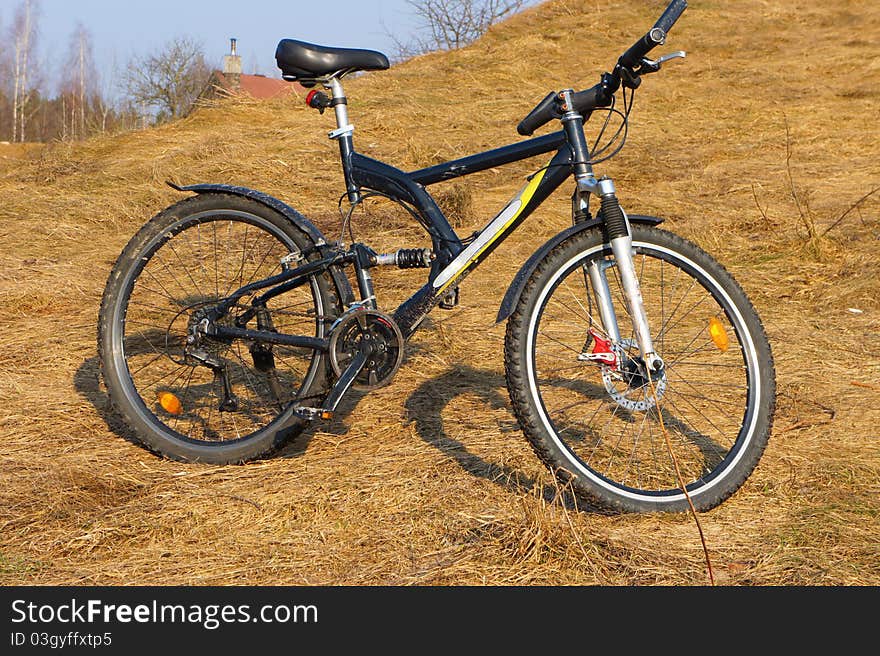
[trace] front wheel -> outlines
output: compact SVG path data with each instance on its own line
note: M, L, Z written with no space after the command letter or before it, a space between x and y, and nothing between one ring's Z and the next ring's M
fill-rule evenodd
M532 274L508 323L505 344L505 363L508 388L516 417L539 458L582 497L601 508L618 512L685 511L688 505L677 478L667 439L690 496L697 510L710 510L732 495L753 471L767 444L776 394L771 349L756 312L740 286L720 264L691 242L652 226L632 226L634 262L655 347L665 366L660 373L648 374L639 353L613 255L598 229L582 231L551 250ZM596 297L587 274L592 264L604 273L617 319L621 338L608 349L602 345L609 335L598 315ZM588 357L606 349L611 355Z

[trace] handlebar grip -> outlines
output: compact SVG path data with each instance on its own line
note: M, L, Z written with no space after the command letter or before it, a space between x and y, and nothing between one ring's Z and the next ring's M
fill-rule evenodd
M608 106L611 101L606 87L601 83L591 88L575 93L571 94L571 98L573 109L583 116L587 115L596 108Z
M668 33L677 20L678 20L688 5L686 0L672 0L664 12L653 27L663 30L664 33Z
M654 27L637 41L619 58L618 64L623 67L631 70L637 67L640 63L643 57L655 47L664 43L666 35L662 28Z
M517 125L517 132L523 136L530 136L539 128L555 118L559 118L561 114L558 108L557 96L556 92L551 92Z

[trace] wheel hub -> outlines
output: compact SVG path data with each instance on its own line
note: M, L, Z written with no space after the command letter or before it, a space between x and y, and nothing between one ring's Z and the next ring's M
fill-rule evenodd
M638 356L631 358L621 353L619 357L620 365L617 371L609 366L602 365L602 378L607 391L617 404L630 411L646 411L657 406L658 400L663 398L667 385L665 369L649 373L643 359ZM653 382L654 394L652 394L651 383Z

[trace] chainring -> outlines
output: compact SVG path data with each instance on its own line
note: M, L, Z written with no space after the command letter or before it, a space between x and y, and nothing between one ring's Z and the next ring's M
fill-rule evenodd
M359 349L363 339L372 340L374 350L363 369L357 377L352 387L359 390L368 391L387 385L395 375L403 359L404 349L404 340L400 329L391 317L377 310L365 308L355 308L347 312L339 318L331 330L329 348L330 362L333 370L337 377L341 375Z

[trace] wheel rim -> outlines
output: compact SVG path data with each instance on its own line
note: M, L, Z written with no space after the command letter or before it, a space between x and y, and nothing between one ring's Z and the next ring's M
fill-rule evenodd
M721 483L740 461L755 433L760 396L756 350L744 319L728 294L698 263L666 247L634 239L635 260L657 352L667 362L663 391L657 384L663 418L690 495L702 494ZM608 370L592 362L573 362L582 349L589 320L600 324L591 300L586 297L581 265L592 258L611 255L599 244L570 258L543 287L531 315L527 333L527 380L543 427L570 464L571 473L588 478L594 484L631 499L670 502L683 499L654 408L637 412L614 400L607 390ZM631 325L624 309L616 267L609 268L608 276L621 333ZM711 316L719 320L730 342L723 352L707 332ZM650 398L650 387L629 390L633 398Z
M267 371L259 371L250 347L254 343L238 340L230 343L206 342L206 350L226 362L228 384L238 403L235 411L219 410L224 396L222 378L184 355L185 337L193 311L209 305L243 285L279 272L281 257L299 248L288 235L263 217L237 210L211 210L187 216L171 224L143 248L138 263L127 272L120 301L114 309L111 344L122 384L122 391L141 418L170 438L193 444L233 443L246 440L265 427L286 418L285 409L301 390L308 389L318 370L318 360L309 349L272 346L275 385ZM315 279L269 302L274 329L285 333L324 336L322 298ZM170 393L181 407L167 401ZM239 305L250 302L246 296Z

